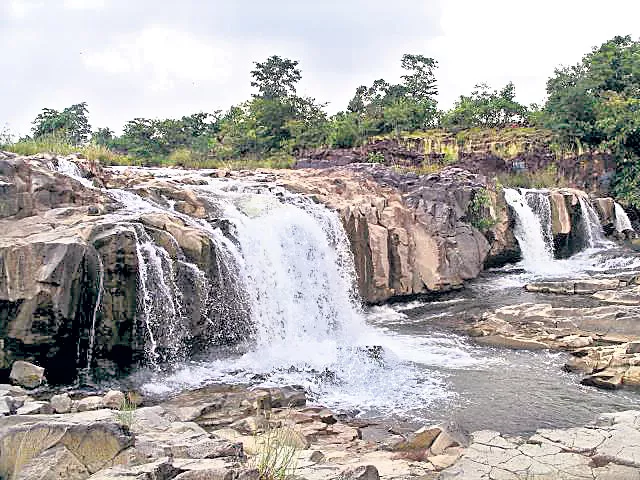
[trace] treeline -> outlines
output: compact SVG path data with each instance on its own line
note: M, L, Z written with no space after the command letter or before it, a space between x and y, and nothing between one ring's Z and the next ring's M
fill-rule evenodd
M250 160L294 156L307 149L325 146L343 148L358 146L372 136L393 135L437 128L455 132L475 127L498 128L517 126L545 127L555 133L558 140L564 147L598 149L612 153L618 162L613 187L618 198L626 204L640 207L640 43L629 36L617 36L589 52L576 65L557 69L547 83L548 99L542 107L523 105L516 101L513 82L496 91L485 84L478 85L469 95L461 95L449 111L439 110L437 104L437 62L428 56L405 54L400 61L404 72L397 85L378 78L369 86L360 86L344 110L332 116L327 115L326 105L313 98L299 96L296 89L302 75L297 61L274 56L256 64L251 73L251 85L257 90L251 99L224 112L197 113L177 119L154 119L136 118L126 123L122 135L117 136L108 128L90 129L86 102L61 110L45 109L34 120L31 138L21 139L18 143L52 140L75 146L92 145L142 164L152 165L164 162L197 166L209 160Z
M275 56L256 64L251 74L251 85L257 90L251 99L224 112L198 113L177 119L158 119L136 118L126 123L120 137L108 128L90 129L87 103L76 104L61 111L46 108L34 119L32 136L21 141L35 140L53 136L72 145L80 145L89 142L151 165L160 163L164 160L183 161L210 158L221 160L250 158L257 159L280 155L295 155L306 149L325 146L343 148L358 146L372 136L431 129L439 127L454 130L476 127L499 127L529 124L531 110L515 101L515 87L511 82L501 90L492 90L486 85L479 85L469 96L462 96L450 111L440 111L437 107L436 60L424 56L405 54L400 62L405 73L397 85L378 78L369 86L359 86L345 110L330 117L326 112L326 105L311 98L298 95L297 86L302 77L297 61Z

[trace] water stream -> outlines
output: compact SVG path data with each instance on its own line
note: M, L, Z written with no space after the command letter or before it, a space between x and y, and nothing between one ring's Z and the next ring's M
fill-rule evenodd
M532 278L562 278L640 269L640 259L627 252L601 249L604 238L587 201L580 200L590 248L566 260L554 259L549 198L545 191L505 189L505 198L516 214L516 236L524 255L520 264L484 273L464 291L443 295L438 301L409 303L363 309L355 288L355 270L347 236L336 213L306 198L270 184L221 180L203 176L205 185L190 186L220 214L226 223L224 233L217 219L197 219L175 211L173 203L159 204L129 191L113 190L107 192L124 205L118 218L134 221L143 213L168 213L208 236L215 247L215 272L206 272L180 258L173 258L147 231L141 223L134 223L137 241L139 317L146 329L149 368L140 370L127 380L141 387L146 395L159 396L216 382L228 382L252 385L303 385L312 401L349 414L393 422L408 428L434 421L455 419L471 430L490 428L508 433L525 433L545 425L558 427L585 424L597 413L634 407L640 398L634 391L606 392L579 385L579 377L561 371L564 354L512 351L478 345L452 332L451 326L490 309L513 303L546 301L571 305L584 299L526 293L521 287ZM182 270L189 272L202 317L215 331L224 331L225 342L212 341L209 349L198 357L187 357L183 349L190 339L185 327L184 283L176 280Z

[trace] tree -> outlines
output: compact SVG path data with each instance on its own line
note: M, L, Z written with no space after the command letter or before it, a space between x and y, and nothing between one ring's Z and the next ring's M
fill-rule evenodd
M442 123L445 128L456 129L466 129L474 127L482 127L499 128L511 125L522 125L526 123L528 118L527 107L515 101L515 85L511 81L501 90L491 90L487 84L478 84L469 96L462 95L451 110L445 113L442 119Z
M252 77L251 86L258 88L261 97L268 99L280 98L296 95L296 83L301 80L301 72L297 67L299 62L274 55L262 63L254 62L255 68L251 72Z
M74 145L80 145L86 141L91 131L91 128L87 117L88 111L86 101L66 108L60 112L54 109L44 108L34 121L32 131L34 139L41 137L54 135Z
M404 81L404 88L406 91L406 95L414 100L419 101L432 100L438 93L434 71L437 67L437 62L433 58L429 58L421 55L404 54L401 60L402 68L411 72L401 77Z
M99 128L99 129L92 133L91 142L97 145L106 146L110 145L114 138L114 132L107 127Z

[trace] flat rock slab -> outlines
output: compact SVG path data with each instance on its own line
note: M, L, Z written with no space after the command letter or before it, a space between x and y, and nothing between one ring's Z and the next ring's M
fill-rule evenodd
M640 479L640 411L628 411L615 414L601 415L595 425L580 428L558 429L542 429L527 439L512 439L501 436L498 432L483 431L472 434L472 443L455 465L444 470L441 474L440 479L489 480L503 479L524 480L535 478L551 480L613 480Z

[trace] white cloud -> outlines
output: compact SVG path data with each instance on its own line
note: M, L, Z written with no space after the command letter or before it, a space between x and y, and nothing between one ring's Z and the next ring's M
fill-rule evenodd
M86 10L99 9L104 8L105 4L105 0L64 0L63 4L64 8L71 9Z
M38 8L43 6L43 2L38 2L26 0L9 0L9 15L15 18L19 19L23 19L27 17L30 13Z
M632 34L636 39L640 34L640 24L636 23L640 12L640 3L633 0L611 0L604 9L601 3L594 0L539 0L535 2L515 2L508 0L487 0L483 2L468 0L449 0L443 2L441 20L442 36L431 42L432 55L440 61L439 78L442 107L449 107L460 94L469 94L475 84L485 81L497 89L511 80L515 82L517 97L525 103L544 101L546 81L553 73L555 66L575 64L592 48L617 35Z
M125 35L113 44L100 51L90 52L84 58L85 65L91 69L114 75L125 75L129 74L139 76L153 92L169 91L181 83L196 84L200 82L208 82L221 83L228 79L232 73L231 63L226 48L206 42L189 33L167 27L154 26L149 27L134 35Z

